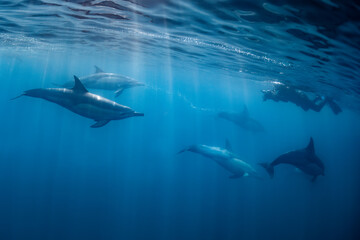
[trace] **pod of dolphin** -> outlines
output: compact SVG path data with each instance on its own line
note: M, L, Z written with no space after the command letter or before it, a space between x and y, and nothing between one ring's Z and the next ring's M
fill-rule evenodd
M113 120L119 120L131 117L140 116L144 116L144 114L135 111L129 107L121 105L113 101L98 95L89 92L86 88L109 90L115 91L115 97L119 96L124 90L130 88L138 86L146 85L128 77L112 73L106 73L99 68L95 66L96 72L91 75L79 78L76 75L73 82L67 82L63 84L56 84L61 88L40 88L28 90L13 99L16 99L22 96L26 96L43 99L59 105L77 114L95 121L91 128L97 128L102 127ZM211 159L231 173L230 178L250 177L261 178L258 172L248 163L240 159L233 151L230 144L227 140L225 147L210 146L199 144L190 146L178 152L178 154L189 151ZM259 163L267 172L271 178L274 176L274 167L281 164L289 164L294 166L306 174L312 176L311 181L314 182L320 174L324 177L324 163L316 156L313 138L311 137L309 143L305 148L288 152L280 156L270 163ZM264 127L254 119L250 117L247 109L245 106L242 113L219 112L218 116L252 132L265 132Z

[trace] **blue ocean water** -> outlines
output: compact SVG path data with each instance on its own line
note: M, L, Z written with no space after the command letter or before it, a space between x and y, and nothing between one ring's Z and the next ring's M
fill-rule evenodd
M195 1L157 0L15 0L0 2L0 239L215 239L359 239L360 202L360 81L360 6L356 1L316 0L312 1L216 0ZM130 107L145 116L110 122L102 128L89 128L94 122L57 105L40 99L25 97L9 101L27 89L55 87L53 83L61 83L94 73L96 64L106 72L122 74L142 82L147 86L128 89L116 99L112 91L93 89L89 91ZM325 175L312 182L311 177L290 166L278 166L273 180L257 163L271 161L287 151L304 148L311 136L314 140L316 153L325 164ZM327 105L320 112L304 111L293 103L263 101L262 90L272 89L276 82L293 85L311 94L331 96L344 110L336 116ZM235 154L257 170L262 179L246 177L230 179L231 174L210 159L190 152L177 155L178 151L192 144L201 144L224 147L227 138ZM220 111L242 112L245 105L250 115L264 126L266 132L254 133L218 117Z

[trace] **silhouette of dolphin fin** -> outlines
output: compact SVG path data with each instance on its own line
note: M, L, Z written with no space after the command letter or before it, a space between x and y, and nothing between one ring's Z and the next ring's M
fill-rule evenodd
M78 77L74 75L74 77L75 83L73 89L72 87L73 91L74 91L78 93L84 93L88 92L88 91L81 82Z
M312 154L315 154L314 144L313 139L311 136L310 139L308 146L306 147L306 151L307 151Z
M94 68L95 66L95 73L103 73L104 71L97 66L95 64Z
M119 89L115 91L115 97L117 97L121 95L123 93L124 89L125 88L119 88Z
M110 122L110 120L100 120L99 122L98 120L95 124L91 125L91 128L97 128L105 126L106 124Z
M233 150L231 144L227 138L225 142L225 147L228 151L232 152Z
M248 109L246 105L245 104L242 112L242 114L244 117L248 117L249 115Z

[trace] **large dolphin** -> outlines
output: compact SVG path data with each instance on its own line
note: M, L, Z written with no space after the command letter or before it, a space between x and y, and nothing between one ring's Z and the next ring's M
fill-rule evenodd
M248 108L245 105L244 108L242 112L241 113L227 112L222 112L218 113L219 117L227 120L234 123L239 126L249 131L256 132L264 132L265 130L263 126L257 121L249 116Z
M232 154L232 149L229 142L226 140L226 148L217 147L198 144L196 145L192 145L178 152L178 154L188 151L196 153L209 158L213 160L221 166L233 174L230 178L239 178L243 176L250 176L254 177L259 178L256 171L252 166L245 162L241 160L233 153Z
M137 116L144 116L144 113L138 113L126 106L121 105L115 102L97 95L88 92L79 79L75 75L74 77L75 83L73 88L43 88L33 89L26 91L21 95L13 99L23 96L27 96L44 99L57 104L79 115L92 119L97 122L90 127L95 128L102 127L112 120L117 120Z
M117 97L126 89L133 87L140 86L144 86L145 84L137 81L129 77L113 73L106 73L102 70L99 67L95 66L96 72L90 75L79 78L83 84L86 88L95 89L110 90L115 91L115 97ZM73 84L72 80L63 84L55 84L61 87L71 88Z
M301 170L305 173L312 176L312 182L314 182L319 175L324 176L324 170L325 168L323 162L316 156L315 151L314 144L312 136L309 143L307 147L303 149L292 151L286 153L281 155L272 162L270 163L260 163L260 165L264 167L272 179L274 175L274 167L280 164L288 164L292 165Z

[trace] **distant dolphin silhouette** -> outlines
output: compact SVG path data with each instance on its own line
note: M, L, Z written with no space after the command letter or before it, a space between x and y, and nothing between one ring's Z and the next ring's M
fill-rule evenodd
M145 86L145 84L137 81L129 77L117 74L111 73L106 73L102 70L99 67L95 66L96 72L90 75L79 78L83 84L87 88L94 89L111 90L115 91L115 97L117 97L126 89L138 86ZM70 81L63 84L55 84L55 85L66 88L71 88L74 82Z
M280 164L288 164L292 165L301 170L305 173L309 175L313 176L312 181L313 183L319 175L324 176L324 170L325 168L323 162L316 156L315 151L314 144L312 136L308 145L306 148L289 152L281 155L269 164L270 163L260 163L260 165L264 167L272 179L274 175L274 167Z
M144 113L138 113L128 107L119 104L115 102L97 95L88 92L79 79L75 75L74 77L75 83L72 89L64 88L39 88L26 91L20 96L13 98L14 99L24 96L28 96L37 98L41 98L59 105L75 113L90 119L93 119L97 122L90 127L95 128L102 127L112 120L117 120L137 116L144 116Z
M230 143L226 140L226 148L223 148L198 144L199 145L192 145L178 152L178 154L188 151L196 153L209 158L213 160L221 166L233 174L230 178L239 178L245 176L250 176L258 178L257 172L252 166L245 162L241 160L233 153L232 154L232 149Z
M327 96L323 97L318 95L313 99L311 99L306 92L296 87L287 84L281 83L274 83L274 89L270 90L262 90L263 96L263 101L267 101L268 99L272 100L276 102L280 101L285 102L291 102L302 108L305 111L312 110L316 112L320 112L325 105L327 104L336 115L342 112L341 108L332 98Z
M263 126L257 121L249 116L248 108L245 105L244 108L242 112L241 113L227 112L222 112L218 113L219 117L227 120L234 123L239 126L249 131L256 132L264 132L265 130Z

